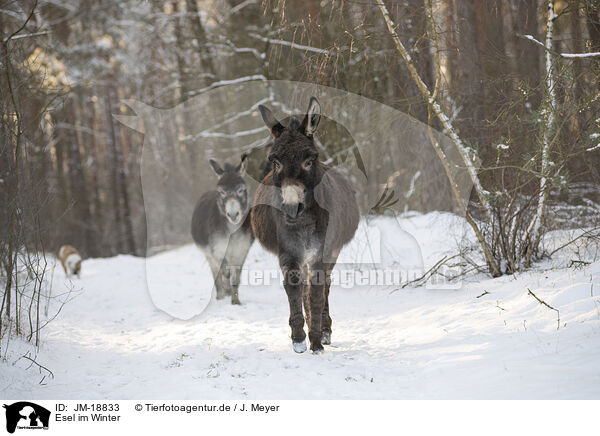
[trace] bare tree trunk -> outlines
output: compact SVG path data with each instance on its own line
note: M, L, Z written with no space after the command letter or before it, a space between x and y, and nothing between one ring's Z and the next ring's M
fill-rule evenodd
M459 77L460 69L459 51L457 37L458 32L457 29L455 0L445 0L445 10L446 14L445 27L445 48L447 60L448 72L447 82L449 82L448 86L450 90L458 87L460 76ZM457 97L453 94L453 98Z
M587 25L589 36L591 43L591 48L589 51L593 52L600 51L600 5L596 4L592 2L588 2L586 6L586 11Z
M69 190L64 171L66 158L64 146L65 142L63 138L65 133L63 129L57 129L56 136L57 136L55 145L56 161L56 176L58 181L59 191L59 210L62 211L66 210L69 206Z
M554 0L547 0L547 6L548 10L546 27L545 50L546 92L545 122L542 141L541 170L537 210L529 226L525 237L529 237L529 242L525 259L525 265L529 267L533 255L537 252L539 246L541 235L541 227L543 222L547 198L550 186L549 175L549 168L551 141L553 131L555 114L554 113L557 108L555 85L556 79L552 60L553 26L554 20L556 16L554 12Z
M176 57L178 77L180 85L180 91L179 102L184 104L190 90L190 84L193 83L190 76L190 66L188 61L185 56L185 51L186 41L184 33L185 23L184 17L180 16L179 1L173 1L172 5L175 17L174 25L174 31L176 46ZM198 164L199 157L197 151L199 149L198 144L190 139L184 143L189 159L186 159L186 163L189 167L191 174L196 174L198 170ZM193 126L194 124L189 111L184 108L183 113L183 126L178 126L178 128L182 128L184 136L187 137L194 132Z
M81 135L77 133L75 129L79 127L75 110L76 106L72 97L68 99L66 103L66 115L72 126L68 137L70 142L66 145L68 156L68 164L72 198L75 202L74 206L76 213L76 225L79 230L79 236L77 239L85 245L82 248L85 255L89 256L90 250L92 250L93 242L91 235L91 219L89 203L89 198L80 149Z
M10 146L8 146L9 154L9 161L12 160L12 175L11 180L8 184L9 188L9 222L8 249L6 271L6 284L5 288L6 302L6 314L10 318L11 290L13 282L13 274L17 275L18 267L18 254L17 215L19 207L21 143L22 137L22 117L13 86L13 80L11 68L12 60L9 55L8 41L4 40L3 31L0 31L0 37L2 37L2 62L10 104L14 112L15 122L15 126L9 126L8 132L9 143L14 143L14 155L10 157ZM18 302L17 287L15 283L15 318L18 332L18 313L16 306ZM14 140L9 137L14 136Z
M212 56L207 44L207 38L202 24L198 6L196 0L186 0L186 7L191 24L195 39L196 39L202 65L205 71L216 77L216 70L212 61Z
M100 161L100 157L98 152L95 134L95 123L96 113L94 100L89 99L89 101L81 101L82 108L82 112L87 113L86 126L89 130L89 134L87 135L88 155L91 160L90 171L91 169L91 187L90 191L92 194L93 200L91 205L92 209L93 228L96 235L95 242L95 246L89 255L94 256L99 256L102 254L99 246L102 233L101 230L104 226L103 214L100 197L99 175Z
M173 13L175 18L173 24L176 47L175 54L177 65L178 76L180 85L180 92L181 96L186 96L189 90L188 85L189 85L188 66L184 55L185 45L185 38L183 30L184 28L184 21L179 8L179 1L176 0L172 2Z
M481 9L482 0L474 2L457 0L458 59L459 73L459 86L451 88L454 100L462 106L460 129L461 135L467 135L473 139L479 140L481 136L482 124L484 117L484 102L485 98L482 77L482 60L480 56L485 50L485 36L480 33L484 26L482 22L484 18Z
M119 161L117 153L118 143L118 136L115 130L116 128L112 115L112 105L111 86L106 86L105 103L106 121L108 128L108 140L112 164L111 173L111 187L113 202L114 224L114 240L116 244L116 249L118 253L124 252L124 241L122 229L122 215L120 197L118 189L119 184L118 180L119 176Z
M524 79L528 83L530 88L536 88L541 81L540 66L540 58L538 49L528 41L518 37L516 42L519 73L519 77ZM537 6L537 1L531 1L511 0L516 2L514 9L513 22L515 25L513 32L520 34L528 34L538 38L539 36ZM540 98L539 93L534 96L530 97L531 104L535 106L539 105Z
M577 7L572 11L570 13L570 19L571 37L572 43L570 47L572 53L583 53L582 36L579 12L579 8ZM579 105L583 97L582 83L583 77L583 72L581 62L574 60L572 64L573 72L572 86L573 88L573 96L575 104ZM573 118L573 131L577 132L583 123L583 112L578 112Z
M387 26L388 30L394 41L397 49L403 58L411 74L412 78L421 92L429 108L430 112L436 116L453 142L460 154L467 168L475 190L488 219L492 222L492 212L474 166L469 152L456 132L449 119L443 112L436 99L439 86L439 74L436 80L436 86L433 95L429 90L417 71L411 57L406 50L395 29L395 25L391 19L383 0L376 1ZM445 169L455 197L467 220L473 229L483 250L486 261L491 274L495 276L501 275L500 269L493 256L488 245L475 222L471 217L458 191L458 186L450 169L450 165L438 143L434 139L430 129L431 141ZM436 59L438 69L439 71L439 59Z
M126 172L123 158L121 140L119 128L113 117L113 102L118 100L117 93L113 81L107 85L106 96L106 101L107 121L109 128L109 144L111 149L113 169L112 179L113 201L115 209L115 223L118 230L118 236L120 240L118 244L119 249L124 250L128 253L136 253L136 248L133 230L127 187ZM121 227L124 226L124 233Z

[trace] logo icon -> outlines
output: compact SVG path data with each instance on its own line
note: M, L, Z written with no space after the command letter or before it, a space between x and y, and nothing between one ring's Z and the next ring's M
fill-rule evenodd
M8 405L2 405L6 410L6 428L9 433L14 433L16 428L23 429L48 429L50 416L51 412L45 408L30 402L21 401Z

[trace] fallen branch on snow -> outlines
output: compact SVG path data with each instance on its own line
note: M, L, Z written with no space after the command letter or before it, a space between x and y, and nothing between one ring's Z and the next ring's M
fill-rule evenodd
M559 310L551 306L544 301L539 298L528 288L528 293L532 296L541 304L547 307L552 310L556 311L557 313L557 331L560 327L560 314Z

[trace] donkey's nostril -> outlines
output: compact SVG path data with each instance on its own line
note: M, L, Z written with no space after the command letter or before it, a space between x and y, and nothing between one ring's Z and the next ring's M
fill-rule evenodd
M231 219L235 221L236 220L237 220L240 214L239 212L234 212L236 213L229 213L228 215Z
M284 205L284 211L286 214L288 218L295 219L300 215L301 215L304 209L304 205L303 203L299 203L296 205Z
M299 204L283 204L282 209L285 214L288 218L294 219L298 216L299 212Z

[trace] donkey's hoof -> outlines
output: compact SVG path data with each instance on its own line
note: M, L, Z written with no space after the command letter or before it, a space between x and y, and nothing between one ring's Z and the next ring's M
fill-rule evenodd
M232 305L241 305L241 302L240 302L239 298L235 297L232 297L231 302Z
M307 349L306 341L302 341L304 342L292 342L292 346L294 351L297 353L304 353Z
M311 349L312 353L316 355L321 354L324 352L324 349L322 345L321 344L317 345L315 344L311 344Z
M331 343L331 332L323 332L322 335L322 344L325 345L330 345Z
M221 300L225 298L225 296L226 295L217 293L216 298L217 300Z

